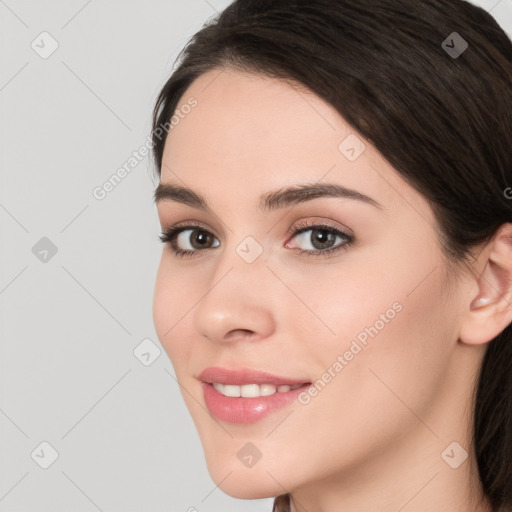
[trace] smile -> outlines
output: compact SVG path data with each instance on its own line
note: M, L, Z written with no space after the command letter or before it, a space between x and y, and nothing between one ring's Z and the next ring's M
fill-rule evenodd
M228 397L254 397L269 396L278 393L283 393L288 392L291 390L297 389L303 385L301 384L297 384L292 386L288 385L282 385L276 386L272 384L253 384L237 385L217 383L213 383L213 387L221 394Z

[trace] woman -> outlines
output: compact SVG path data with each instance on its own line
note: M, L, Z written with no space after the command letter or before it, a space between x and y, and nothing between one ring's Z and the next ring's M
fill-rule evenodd
M155 289L154 318L157 333L174 366L187 405L200 435L211 477L226 494L244 499L275 497L274 511L503 511L512 509L512 66L512 43L485 10L461 0L236 0L200 30L184 49L178 66L161 91L154 110L153 143L160 183L155 193L164 246Z

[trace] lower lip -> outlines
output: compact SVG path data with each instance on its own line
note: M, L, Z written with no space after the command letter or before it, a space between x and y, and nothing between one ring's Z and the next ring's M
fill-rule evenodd
M216 391L213 384L202 382L204 397L208 411L218 420L230 423L243 424L247 424L256 422L266 417L274 411L282 408L290 404L297 399L298 395L311 385L306 384L296 389L285 392L277 392L271 395L258 397L228 397Z

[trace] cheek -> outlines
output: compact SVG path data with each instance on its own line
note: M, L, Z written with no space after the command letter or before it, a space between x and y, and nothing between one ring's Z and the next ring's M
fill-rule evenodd
M156 332L163 347L174 365L185 357L190 343L179 343L179 340L191 340L191 334L183 331L187 326L187 312L192 308L193 304L191 293L183 281L185 276L173 269L163 253L157 274L153 298L153 320Z
M421 259L401 259L400 265L394 257L380 259L380 265L366 265L360 260L361 266L333 267L331 272L324 268L300 280L295 279L294 293L305 300L311 311L289 308L287 321L294 331L294 338L305 348L299 353L307 360L318 385L318 394L310 399L302 414L295 415L297 420L315 416L322 422L322 429L332 431L333 439L345 436L349 439L378 439L381 444L383 436L392 435L405 428L417 426L417 420L404 403L421 416L420 411L426 411L434 399L433 391L439 389L445 377L455 331L450 322L454 314L440 299L444 285L440 261L436 252L432 251Z
M350 350L352 341L356 339L365 351L390 360L393 352L402 360L408 350L428 351L428 347L419 340L427 338L435 343L440 341L436 329L442 334L446 328L446 321L438 321L454 313L439 301L444 284L442 271L443 267L439 254L428 234L418 233L416 239L401 239L400 230L393 236L387 236L386 244L378 244L378 257L373 243L346 254L338 263L325 265L313 265L299 277L297 269L281 269L284 282L293 283L293 291L303 304L290 295L286 302L286 326L298 326L295 334L310 348L315 360L321 362L324 367L332 360L332 356ZM419 243L427 248L418 253ZM385 349L382 354L377 350L385 345Z
M166 334L173 324L172 317L176 300L176 295L173 290L173 285L165 268L164 257L162 256L156 279L153 297L153 320L157 334L162 344L165 344Z
M423 418L435 398L435 390L440 388L446 373L454 332L449 324L453 313L439 302L443 285L440 266L424 279L437 265L429 263L420 267L413 263L402 265L399 272L395 269L366 269L360 280L347 276L345 288L333 286L329 288L332 298L321 305L322 319L336 332L336 336L322 335L323 343L316 341L311 357L315 358L319 392L305 408L311 408L308 414L315 415L332 434L331 438L359 440L349 451L368 450L371 444L375 449L388 439L418 425L417 418L407 407ZM340 450L348 449L342 445L338 443Z

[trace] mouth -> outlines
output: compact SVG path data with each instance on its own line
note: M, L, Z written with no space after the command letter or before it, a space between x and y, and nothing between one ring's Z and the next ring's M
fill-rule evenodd
M291 386L302 385L309 382L305 379L299 379L279 376L264 371L260 371L242 367L236 368L210 367L202 371L197 378L203 382L211 384L220 384L230 386L261 385L275 386L277 388L281 386Z
M244 368L231 369L216 367L211 367L203 371L198 377L202 382L204 400L207 408L211 415L217 419L229 423L244 424L253 423L261 420L276 410L281 409L292 404L301 392L311 385L310 381L289 378Z
M217 392L228 397L239 397L250 398L266 396L270 396L276 393L285 393L299 388L306 384L296 384L292 386L288 385L282 385L276 386L272 384L257 384L255 383L242 385L224 384L215 382L211 384Z

